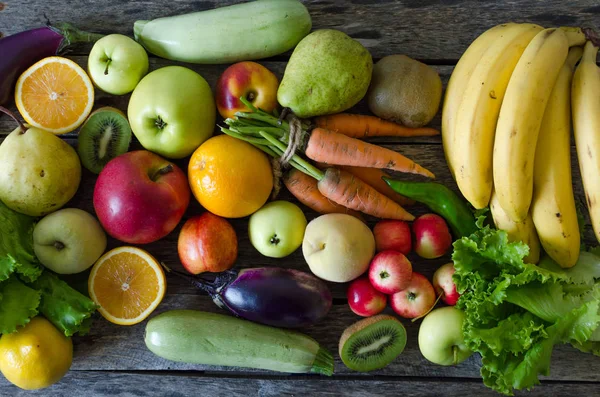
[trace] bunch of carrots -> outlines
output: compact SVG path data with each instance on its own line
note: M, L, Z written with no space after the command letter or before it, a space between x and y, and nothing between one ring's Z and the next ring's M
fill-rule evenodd
M409 128L371 116L350 114L338 114L318 117L314 121L315 127L311 129L311 124L306 120L301 121L301 135L299 141L295 135L296 152L288 163L293 167L284 177L284 184L299 201L319 213L346 213L360 217L360 213L386 219L413 220L413 216L401 206L411 204L409 200L394 192L381 178L388 175L381 170L386 169L422 175L434 179L434 174L403 155L392 150L362 141L361 138L384 136L429 136L439 134L437 130L430 128ZM274 158L281 158L290 144L290 122L257 108L243 98L242 102L249 108L251 112L238 112L235 117L226 119L227 128L221 127L223 133L250 143ZM313 161L315 165L304 159L301 154Z

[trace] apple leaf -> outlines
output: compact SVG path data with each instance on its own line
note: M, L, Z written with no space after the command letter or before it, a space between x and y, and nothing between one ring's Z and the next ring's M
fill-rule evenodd
M90 322L88 320L95 311L97 307L93 301L71 287L49 271L46 271L31 285L41 292L41 297L40 312L47 318L60 330L67 336L71 336L78 332L81 336L89 331Z
M17 327L26 325L33 316L37 315L40 301L40 292L30 288L21 282L15 275L0 283L0 334L11 333L15 331Z

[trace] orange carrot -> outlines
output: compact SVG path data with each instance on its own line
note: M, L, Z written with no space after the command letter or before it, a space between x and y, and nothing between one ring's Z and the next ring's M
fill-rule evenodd
M439 131L435 129L426 127L418 128L411 128L389 121L384 120L374 116L357 114L340 113L331 115L321 116L314 119L316 126L343 134L350 137L362 139L362 138L388 136L397 137L430 136L438 135Z
M317 187L317 180L310 176L296 169L292 169L284 176L284 183L288 190L303 204L315 211L321 214L334 213L345 213L356 217L362 220L362 215L358 212L338 204L324 197Z
M328 168L325 172L324 176L318 183L318 190L327 198L343 206L383 219L393 219L410 221L414 220L414 216L409 213L398 204L348 172L333 168Z
M387 183L381 177L389 177L390 175L379 169L373 168L355 167L347 166L339 166L339 168L352 174L364 182L368 184L380 193L395 201L401 205L410 205L414 204L414 200L409 199L392 190Z
M423 175L434 179L434 174L401 154L391 150L355 139L332 131L320 128L314 128L311 133L305 151L306 156L312 160L332 165L342 165L372 168L382 168Z

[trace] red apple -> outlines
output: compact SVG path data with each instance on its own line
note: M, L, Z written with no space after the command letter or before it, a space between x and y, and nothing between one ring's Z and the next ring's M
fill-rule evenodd
M433 285L437 294L442 294L441 299L447 304L452 306L456 304L460 296L452 277L455 272L454 264L450 262L437 269L433 277Z
M117 239L130 244L146 244L157 240L167 235L177 226L188 206L190 198L190 191L187 178L178 166L149 151L140 150L123 154L110 161L100 173L95 184L93 202L97 217L108 234Z
M410 285L405 289L391 296L391 305L393 310L399 315L405 318L414 318L422 316L430 310L435 303L436 299L436 295L433 287L426 277L419 273L413 271Z
M407 222L396 220L382 220L375 225L373 231L376 243L377 252L388 250L394 250L406 255L410 253L412 246L412 240L410 228Z
M412 273L412 267L411 262L407 259L405 255L399 252L391 250L386 250L376 255L371 262L369 270L369 280L375 289L386 294L394 294L408 287L411 281Z
M243 97L257 107L271 113L277 105L277 92L279 84L277 77L267 68L255 62L247 61L234 64L227 68L219 78L216 85L216 102L218 111L223 118L232 118L236 112L246 112L250 110L240 101L240 97Z
M385 309L387 302L387 296L373 287L367 277L361 277L351 282L347 292L347 297L350 308L356 314L360 316L367 317L375 315L379 313Z
M238 250L238 246L237 237L234 229L228 221L220 217L209 212L205 212L204 214L190 218L184 225L180 232L178 242L178 251L179 257L185 269L192 274L198 274L204 272L221 272L230 269L234 264L237 258Z
M429 259L437 258L442 256L448 251L452 244L452 237L444 219L436 214L426 214L417 218L413 224L413 231L415 238L415 250L418 255L424 258Z

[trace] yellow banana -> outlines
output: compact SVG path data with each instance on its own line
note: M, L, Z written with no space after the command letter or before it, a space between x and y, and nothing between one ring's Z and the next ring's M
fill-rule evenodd
M585 34L580 30L571 30L560 28L553 28L540 31L529 44L518 62L510 79L500 111L495 136L493 156L493 181L498 200L510 219L516 222L523 221L528 216L533 190L533 166L537 139L545 108L559 73L567 57L569 46L582 45L585 41Z
M584 49L583 57L574 74L572 88L572 110L574 134L582 179L588 208L592 225L597 239L600 243L600 70L596 64L596 59L599 47L594 46L591 42L587 42Z
M526 243L529 247L529 255L523 259L527 263L537 264L540 257L540 242L531 216L528 214L524 221L518 222L513 221L502 208L494 191L493 190L490 202L490 209L496 228L506 231L510 242L515 242L520 241Z
M454 157L455 176L458 186L464 197L477 209L488 207L492 189L493 176L492 169L492 157L496 127L500 108L511 76L521 56L530 42L544 28L533 24L517 24L501 34L487 50L474 70L465 88L462 101L457 112L453 146L460 155Z
M572 47L569 51L567 60L561 69L545 110L540 129L535 154L533 188L533 196L531 206L531 214L540 242L546 253L562 267L566 268L574 266L579 256L580 246L580 236L575 201L573 192L571 172L570 143L571 119L571 83L575 66L583 52L582 47Z
M463 54L455 67L447 84L442 113L442 139L446 160L451 173L454 176L453 160L454 156L454 151L452 147L456 114L462 98L464 89L473 71L477 65L482 55L493 42L504 32L517 25L514 23L508 23L495 26L484 32L474 40Z

